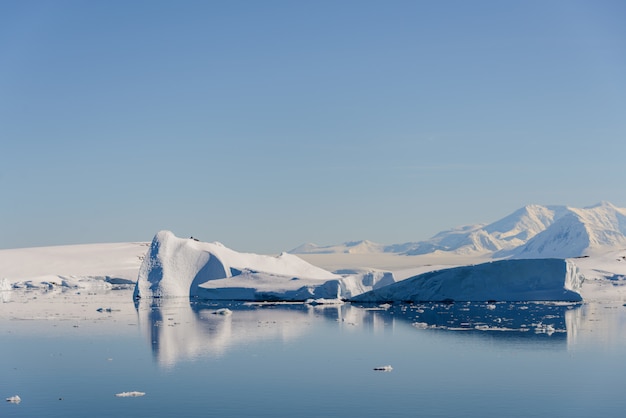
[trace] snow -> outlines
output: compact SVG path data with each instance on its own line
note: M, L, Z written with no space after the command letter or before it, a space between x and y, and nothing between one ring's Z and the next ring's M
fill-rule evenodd
M358 302L377 302L400 301L423 302L464 301L581 301L581 296L577 291L581 286L583 278L575 264L569 261L556 259L539 259L537 260L503 260L471 266L463 266L421 274L394 284L356 296L352 300Z

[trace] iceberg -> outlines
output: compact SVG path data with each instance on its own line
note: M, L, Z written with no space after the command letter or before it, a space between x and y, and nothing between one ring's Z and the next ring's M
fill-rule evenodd
M390 285L355 296L350 300L356 302L390 302L395 301L418 302L488 301L558 301L579 302L583 299L578 292L585 278L574 263L568 260L558 259L516 259L490 262L476 265L451 268L421 274Z
M341 276L314 266L294 255L283 253L277 256L240 253L230 249L219 243L210 243L176 237L171 231L160 231L155 236L140 268L134 294L134 298L159 297L191 297L216 300L238 300L305 301L309 299L336 299L342 296Z

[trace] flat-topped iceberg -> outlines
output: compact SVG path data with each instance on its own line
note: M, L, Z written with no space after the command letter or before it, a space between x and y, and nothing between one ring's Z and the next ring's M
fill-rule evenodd
M232 250L219 243L209 243L179 238L169 231L161 231L155 236L140 268L134 294L135 298L154 297L196 297L205 299L256 300L275 300L302 301L321 298L336 299L341 297L340 276L314 266L296 256L285 253L275 256L241 253Z
M427 302L460 301L568 301L577 302L583 300L578 292L584 279L575 264L568 260L556 259L528 259L524 260L504 260L469 266L458 267L424 273L384 287L370 291L354 297L350 300L358 302L387 302L394 301Z

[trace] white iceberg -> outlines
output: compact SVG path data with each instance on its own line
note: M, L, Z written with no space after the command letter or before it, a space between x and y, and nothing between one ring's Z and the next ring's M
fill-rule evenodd
M278 256L239 253L228 248L219 243L200 242L193 239L182 239L167 231L162 231L156 234L140 268L134 294L134 298L159 297L195 297L218 300L279 300L302 301L313 298L337 299L341 297L340 276L314 266L294 255L283 253Z

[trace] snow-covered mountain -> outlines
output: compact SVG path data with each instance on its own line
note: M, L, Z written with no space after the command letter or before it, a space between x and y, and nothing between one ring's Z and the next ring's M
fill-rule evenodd
M492 253L514 249L522 245L539 233L545 230L569 210L564 206L550 206L528 205L497 221L487 225L472 225L441 232L430 239L416 244L413 248L408 249L404 254L411 255L417 255L429 253L435 251L445 251L468 255Z
M306 244L290 251L295 254L368 253L384 252L408 255L419 255L437 252L444 252L462 255L490 255L496 258L546 258L550 257L565 258L586 255L602 249L626 248L626 209L618 208L606 201L594 206L581 209L555 205L548 206L536 205L528 205L493 223L464 226L440 232L428 240L401 244L384 245L366 241L350 242L339 245L322 247L311 244Z
M312 243L305 244L293 249L288 253L295 254L359 254L370 253L387 252L384 245L365 240L359 241L351 241L336 245L322 246Z
M550 227L539 233L522 245L509 251L504 251L498 255L510 255L514 258L545 258L549 257L562 258L582 256L617 248L626 248L626 209L618 208L607 202L603 202L597 205L582 209L568 208L567 212L556 220Z

